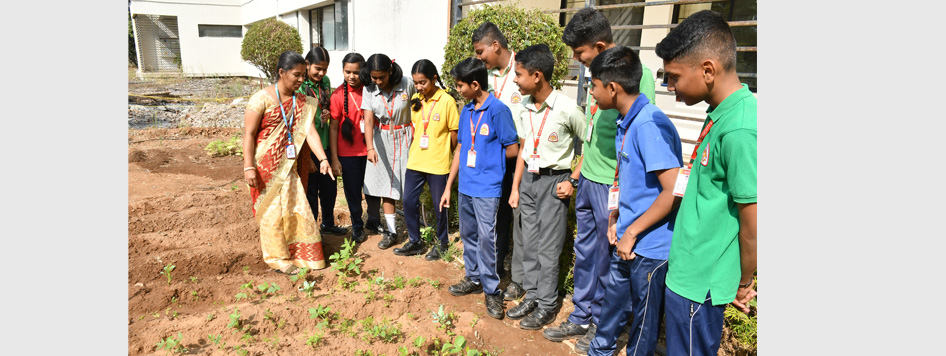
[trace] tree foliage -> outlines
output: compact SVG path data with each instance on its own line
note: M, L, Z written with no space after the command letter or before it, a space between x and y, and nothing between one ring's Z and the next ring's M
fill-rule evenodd
M242 59L252 64L265 74L270 81L274 81L278 72L277 65L280 54L288 50L303 54L302 41L297 29L286 23L273 18L269 18L258 22L252 25L245 34L241 47L241 55Z
M518 51L531 45L543 43L549 46L556 59L554 71L551 80L552 85L557 89L561 88L563 79L567 73L571 50L561 40L563 29L558 23L557 18L534 9L523 9L520 4L503 4L501 5L487 5L480 9L473 10L453 27L450 32L447 44L444 49L445 55L441 78L449 88L454 85L453 80L449 73L454 66L467 57L475 55L471 41L472 35L476 28L485 21L490 21L497 25L507 39L509 50Z

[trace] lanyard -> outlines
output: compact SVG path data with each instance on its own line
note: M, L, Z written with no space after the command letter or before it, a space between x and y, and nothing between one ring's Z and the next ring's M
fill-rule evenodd
M481 111L481 113L475 126L473 125L472 120L473 114L475 110L471 110L470 122L471 126L471 146L470 150L475 152L475 147L476 127L480 127L480 122L484 113L485 113L485 110Z
M617 157L617 162L616 166L614 179L613 186L616 187L619 185L619 169L621 161L620 155L623 154L623 148L625 143L628 136L628 132L625 132L624 137L622 140L622 144L620 150L618 151L619 157Z
M539 143L541 136L542 131L548 115L552 110L550 106L546 108L546 112L544 116L537 135L535 133L531 110L529 110L530 120L530 127L532 128L532 132L534 136L533 154L537 154L537 147Z
M291 131L292 125L294 118L294 114L296 110L296 99L295 95L292 96L293 102L291 113L292 114L288 119L287 123L287 116L282 104L278 88L275 84L273 89L276 91L278 104L281 110L283 116L283 120L286 125L287 129L288 142L292 145L292 136Z
M704 128L695 144L691 158L688 164L688 168L692 168L698 150L704 138L705 138L713 124L713 121L710 119L708 124Z
M493 76L494 86L494 95L498 100L501 96L501 95L509 76L509 72L513 70L511 67L513 63L515 56L515 52L511 52L510 60L506 67L508 71L504 77L503 85L496 91L497 85L497 77Z
M389 117L393 122L394 118L393 117L394 107L393 103L396 97L396 91L392 89L392 93L390 103L391 101L390 109L387 102L387 101L384 100L383 93L379 87L379 93L382 97L382 103L384 103L385 107L386 110L389 115Z
M433 110L437 102L437 100L433 100L433 103L430 108L430 112L427 115L426 119L422 120L423 124L423 130L424 128L423 134L426 135L428 125L432 114L433 114L434 110ZM427 103L425 103L422 108L422 113L421 117L424 118L423 109L427 107ZM471 116L472 118L472 113Z

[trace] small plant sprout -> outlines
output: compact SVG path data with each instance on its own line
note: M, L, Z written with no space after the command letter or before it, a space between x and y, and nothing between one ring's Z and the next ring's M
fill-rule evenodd
M214 318L215 320L215 314L216 313L212 312L210 313L209 313L206 319L208 322L213 320Z
M190 276L189 278L192 283L196 283L198 282L198 278L194 276Z
M413 345L417 348L419 348L423 345L425 340L423 336L421 334L414 339Z
M472 328L474 328L476 324L477 324L479 319L477 315L475 313L472 318L472 320L470 326Z
M249 270L250 268L249 266L245 266L243 267L242 267L244 274L249 274Z
M315 281L303 281L302 287L299 288L300 291L304 292L307 296L311 298L314 291L315 285Z
M301 280L306 281L306 277L309 271L309 267L301 267L296 274L289 277L293 284L298 281Z
M320 331L316 331L313 335L308 336L306 343L306 344L314 349L318 347L321 343L323 339L324 334Z
M172 274L171 273L175 268L176 266L172 264L169 264L165 266L164 265L163 269L159 274L163 275L167 278L167 282L169 286L170 286L172 278Z
M455 314L451 312L445 312L443 305L441 304L437 312L431 312L433 322L439 324L438 329L446 331L448 335L452 334L452 330L455 326L454 324L457 318Z
M238 329L241 323L240 319L242 315L240 314L239 313L238 308L235 308L234 312L228 316L230 321L227 325L228 328Z
M340 251L338 251L332 254L329 259L332 260L331 267L335 270L339 276L353 276L361 274L360 266L362 262L362 258L355 258L353 251L356 243L349 238L346 238Z
M183 339L182 337L182 333L178 331L177 339L170 336L165 339L161 339L156 345L156 350L165 350L167 354L176 353L180 354L190 351L181 344Z
M198 292L196 291L191 291L192 301L198 301L199 299Z

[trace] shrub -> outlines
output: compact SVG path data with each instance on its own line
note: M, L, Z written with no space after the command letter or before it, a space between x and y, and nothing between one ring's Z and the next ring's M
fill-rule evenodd
M286 23L273 18L257 22L251 26L244 37L241 47L241 55L242 59L252 64L265 74L270 81L274 81L278 72L277 65L279 55L285 51L291 50L304 55L301 38L296 28Z
M518 51L534 44L545 44L549 46L556 59L554 72L550 81L556 89L561 89L562 81L567 72L571 51L561 40L563 29L558 23L558 19L550 14L543 13L535 9L528 10L521 8L519 4L504 4L495 6L487 5L480 9L474 10L456 24L451 30L448 38L448 42L444 49L445 54L441 77L447 87L454 86L453 78L449 74L450 70L457 64L464 59L475 54L472 46L471 39L474 30L485 21L490 21L496 24L506 38L510 51Z
M229 141L218 140L210 142L204 149L209 156L214 157L222 157L232 155L242 156L242 138L239 136L233 136Z

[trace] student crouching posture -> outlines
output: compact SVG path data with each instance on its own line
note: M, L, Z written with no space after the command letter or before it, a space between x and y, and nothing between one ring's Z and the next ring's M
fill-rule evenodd
M464 246L464 265L466 276L460 283L449 286L448 291L455 296L484 292L487 315L499 319L503 317L503 298L499 289L499 278L497 272L495 223L501 194L501 184L504 173L506 158L516 156L519 149L516 132L509 108L485 91L482 84L487 78L486 69L482 62L474 58L468 58L455 66L450 73L455 79L459 93L470 102L462 109L457 140L459 144L455 152L446 186L450 187L459 173L459 209L460 231ZM441 209L449 208L451 190L445 189L439 205Z
M585 114L587 118L586 132L582 140L582 156L577 168L581 175L576 191L575 209L577 236L574 243L575 262L574 267L574 291L572 299L574 307L566 322L556 327L551 327L543 331L543 336L552 341L559 342L575 336L583 336L574 344L577 350L587 352L601 317L601 305L608 276L609 258L612 250L607 237L607 226L609 210L607 206L608 191L612 183L617 160L614 142L618 110L599 108L588 89ZM599 53L614 46L610 23L603 14L591 7L585 7L575 14L564 29L562 39L573 51L573 57L588 68ZM640 93L653 103L655 83L650 70L641 64Z
M688 179L678 176L677 181L686 181L685 190L675 189L675 193L684 192L675 223L673 240L670 249L665 295L667 351L669 355L716 355L720 345L725 307L730 303L743 312L749 313L748 303L757 295L753 288L756 269L757 151L757 100L745 85L740 83L735 68L736 43L728 25L722 17L706 9L691 15L674 28L656 47L656 54L662 58L668 81L668 89L676 94L678 100L690 106L705 100L709 105L708 115L690 161Z
M303 165L311 162L307 153L300 154L304 144L316 153L320 172L331 176L329 163L320 144L320 138L314 124L316 109L306 101L305 96L296 92L306 77L305 59L297 52L287 51L281 54L277 64L278 70L276 83L257 92L249 99L246 107L243 143L244 161L244 178L250 189L254 217L259 225L262 254L265 263L279 273L295 274L299 268L321 269L326 266L319 232L311 209L308 205L299 172L309 172Z
M330 58L328 52L323 48L318 46L311 49L306 56L307 68L307 78L300 87L298 91L306 96L308 103L316 108L316 114L315 125L321 139L320 144L328 156L332 156L329 143L330 98L329 93L331 86L329 79L325 74L329 65ZM320 226L321 234L345 235L346 230L335 226L334 217L334 210L337 192L337 182L328 175L315 171L308 175L306 196L314 215L317 215L317 207L321 205L321 214L322 220ZM318 161L314 152L310 152L312 161Z
M583 137L585 130L584 118L573 99L553 89L549 82L554 68L554 58L548 46L541 44L528 47L516 54L515 80L522 94L528 95L523 102L524 107L516 124L524 148L518 159L509 203L514 208L519 207L522 230L523 260L525 301L507 311L507 316L514 320L526 318L519 323L521 329L537 330L553 321L557 295L559 259L566 234L567 212L571 194L577 182L578 171L571 172L571 162L574 156L573 137Z
M629 47L619 46L603 51L591 62L592 93L601 109L618 109L617 131L614 141L618 157L613 183L609 190L610 205L617 208L612 210L608 222L608 237L616 250L610 257L609 276L602 305L600 322L590 346L589 355L612 355L615 351L617 338L628 321L632 320L626 349L627 355L653 355L657 344L667 258L673 233L673 221L678 201L673 195L673 189L682 159L681 141L675 127L666 115L638 91L641 69L639 57Z
M514 53L507 48L507 40L497 26L491 22L485 21L472 33L471 40L477 58L484 62L488 71L488 91L507 106L510 110L514 119L518 119L520 111L525 109L521 106L522 97L518 87L514 82ZM516 157L509 157L506 163L507 169L503 178L500 205L497 215L497 265L499 275L503 276L505 272L503 265L508 252L511 237L513 241L513 254L510 267L511 280L504 293L504 300L516 300L523 296L522 283L522 255L521 234L518 209L513 209L508 203L512 185Z
M456 101L442 89L437 87L435 82L443 86L435 66L431 61L423 59L416 62L411 69L412 77L417 93L411 98L412 112L412 121L415 128L404 179L404 199L403 203L405 223L410 240L401 247L392 250L397 255L407 256L420 254L425 251L425 244L421 239L419 227L419 207L423 184L427 183L434 206L438 244L432 247L425 257L428 261L438 260L448 244L448 211L436 204L445 190L451 188L447 183L447 177L450 171L451 155L456 144L459 119Z
M362 107L366 124L367 161L364 188L367 203L368 215L367 229L380 231L379 204L382 198L387 229L378 245L379 249L387 249L396 242L395 201L401 199L402 191L407 164L408 152L412 138L411 113L409 98L416 93L410 78L403 76L400 66L384 54L372 54L362 68L360 74L360 79L364 83Z
M333 171L338 175L342 177L344 194L348 205L352 227L352 240L359 243L365 241L364 224L362 217L362 208L361 204L367 158L367 149L364 136L365 125L361 108L362 100L362 84L359 73L365 62L363 56L357 53L349 53L343 59L343 73L345 82L336 89L331 96L331 118L329 140Z

